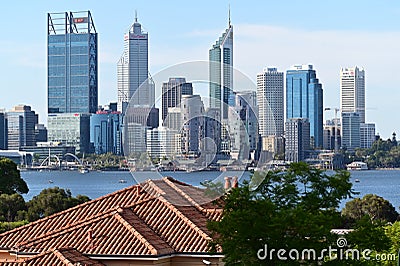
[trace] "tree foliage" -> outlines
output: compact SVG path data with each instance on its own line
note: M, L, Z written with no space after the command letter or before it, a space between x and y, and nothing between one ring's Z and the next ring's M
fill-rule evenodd
M390 239L385 233L384 223L380 220L376 221L373 223L367 214L356 221L355 226L352 228L355 230L348 234L346 237L349 243L353 243L353 247L364 250L368 249L381 252L390 249Z
M9 222L13 222L17 220L19 218L18 215L19 212L26 210L26 206L25 202L23 198L20 194L14 194L8 195L10 194L1 194L0 197L0 220Z
M267 244L269 250L273 249L278 250L282 248L288 250L297 248L321 250L327 247L327 243L334 243L337 237L331 233L331 229L341 225L341 217L337 209L342 200L353 195L349 172L341 171L329 175L320 170L311 168L306 163L292 163L286 172L278 172L256 173L249 184L233 189L224 196L223 218L218 222L210 222L208 226L213 233L212 250L216 251L220 246L225 256L225 265L280 265L281 261L274 257L264 261L260 261L257 256L257 252ZM296 265L296 262L291 261L291 265Z
M342 211L342 215L356 221L361 219L366 215L373 221L395 222L398 219L399 215L392 204L388 201L381 197L373 194L366 194L362 199L356 198L346 203L346 204Z
M370 168L396 168L400 167L400 147L395 137L395 132L394 136L390 139L385 140L379 139L373 143L371 148L367 149L357 149L354 155L349 158L349 162L354 161L363 161L367 163Z
M19 170L17 169L17 165L11 160L7 158L0 158L0 194L28 193L29 189L25 181L21 178Z
M72 207L85 202L90 199L86 196L78 195L76 198L72 197L70 190L65 190L58 187L43 189L40 194L32 198L27 204L28 210L27 215L28 221L34 221L41 218L45 217Z
M22 221L8 222L0 222L0 233L2 233L24 225L28 223L28 221L24 220L20 220Z

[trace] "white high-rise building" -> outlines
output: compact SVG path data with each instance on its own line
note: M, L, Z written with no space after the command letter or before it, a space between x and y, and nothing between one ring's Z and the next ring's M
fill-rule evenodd
M147 130L146 143L147 151L148 155L152 158L157 158L159 159L166 158L171 160L173 158L179 153L179 148L176 144L178 138L176 136L180 134L176 130L172 130L164 127L157 127L159 128L149 129Z
M340 72L340 106L341 112L349 113L354 112L360 113L360 123L365 123L365 73L364 69L360 69L356 66L357 67L346 68L342 68Z
M129 30L124 36L124 51L117 65L118 100L118 111L124 112L133 95L134 97L130 104L143 106L152 107L154 103L155 93L155 88L154 83L150 77L149 79L148 66L148 33L143 31L136 17L134 23Z
M262 137L267 136L274 136L281 137L284 133L284 73L277 70L277 68L265 68L262 73L257 74L257 101L258 109L259 129L259 133Z

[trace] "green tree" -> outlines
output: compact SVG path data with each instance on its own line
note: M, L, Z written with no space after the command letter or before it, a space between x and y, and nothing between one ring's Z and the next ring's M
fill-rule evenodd
M5 231L11 230L15 228L19 227L28 223L28 221L24 220L20 221L10 222L0 222L0 233L7 232Z
M283 263L275 257L262 261L257 256L258 251L267 245L269 250L273 249L278 250L282 248L288 251L292 249L312 249L320 251L336 241L337 237L331 233L331 229L341 225L341 217L337 209L341 201L353 195L352 186L349 173L345 171L339 171L334 174L329 175L320 170L311 168L305 163L292 163L286 172L270 171L266 173L255 173L250 183L230 190L224 197L223 218L219 221L210 222L208 226L212 233L211 250L216 251L220 246L225 256L224 260L227 265L279 265ZM288 265L296 265L297 261L291 261Z
M361 219L366 215L373 221L395 222L398 219L399 215L391 203L383 198L379 196L372 194L366 194L362 199L356 198L346 203L346 204L342 211L342 215L356 221Z
M26 206L25 202L23 198L20 194L14 194L8 195L10 194L1 194L0 197L0 219L8 222L15 222L18 217L18 212L26 210Z
M205 181L199 183L206 188L205 191L205 195L211 198L214 198L219 197L225 193L224 187L222 183L221 182L217 182L215 183L211 181Z
M70 190L65 190L58 187L55 187L42 190L39 195L33 197L27 204L28 210L27 215L28 221L33 221L50 215L64 210L85 202L89 200L89 198L85 196L79 195L76 198L72 197Z
M346 237L349 243L353 244L355 248L361 249L366 250L364 249L369 249L375 251L381 252L389 249L391 245L390 246L391 239L385 234L385 230L384 225L381 221L376 221L373 223L368 215L364 215L361 219L357 220L352 232L349 233Z
M28 193L29 189L25 181L21 178L19 170L18 171L17 166L12 160L5 158L0 158L0 194Z
M389 252L393 254L398 254L398 253L400 249L400 222L398 221L397 221L391 225L388 225L384 228L386 229L385 232L387 236L390 240L391 246L389 249Z

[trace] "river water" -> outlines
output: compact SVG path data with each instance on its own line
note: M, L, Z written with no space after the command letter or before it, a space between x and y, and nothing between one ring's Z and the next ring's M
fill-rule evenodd
M132 185L150 178L160 178L163 176L170 176L181 181L198 187L202 181L209 180L216 180L223 181L225 176L238 176L242 179L250 177L250 172L215 172L211 171L187 173L185 172L135 172L131 174L130 172L99 172L93 171L88 173L82 174L76 171L44 171L40 172L34 171L24 171L20 173L22 177L27 183L29 188L29 193L23 196L26 200L30 200L34 196L39 194L43 189L57 186L71 191L73 196L80 194L85 195L93 199ZM369 170L367 171L351 171L351 179L354 190L360 193L359 197L368 194L376 194L390 201L399 212L400 200L400 170ZM121 184L120 180L127 181ZM354 182L357 178L360 182Z

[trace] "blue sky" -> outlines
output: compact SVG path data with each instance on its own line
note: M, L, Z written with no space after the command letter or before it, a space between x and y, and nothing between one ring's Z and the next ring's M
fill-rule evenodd
M400 132L400 118L397 114L400 96L400 76L397 70L400 59L400 1L296 1L167 1L50 1L8 1L2 5L0 44L0 86L1 90L0 107L8 109L19 103L31 105L40 115L43 123L46 119L46 40L47 12L57 12L91 10L99 37L99 104L116 101L116 63L123 50L123 35L133 21L135 9L145 30L149 32L150 71L154 75L166 68L179 63L198 60L207 60L209 48L227 26L228 5L231 5L231 19L234 26L234 67L254 81L257 73L267 66L274 66L285 72L292 64L313 64L324 90L324 106L339 107L339 68L357 65L366 69L367 122L377 122L377 132L387 139L393 131ZM332 112L326 112L327 118L334 116ZM155 88L160 89L161 84L157 83Z

